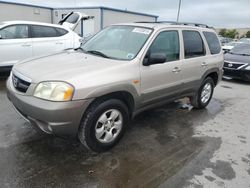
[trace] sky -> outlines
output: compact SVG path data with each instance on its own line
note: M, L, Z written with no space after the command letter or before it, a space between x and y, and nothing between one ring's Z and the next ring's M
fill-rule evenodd
M213 27L222 28L250 28L250 0L182 0L181 10L180 15L180 22L188 22L203 23ZM125 9L132 11L134 11L151 14L160 16L158 20L176 21L178 8L179 0L49 0L7 0L10 2L15 2L32 4L44 6L57 7L65 7L88 6L106 6L114 8Z

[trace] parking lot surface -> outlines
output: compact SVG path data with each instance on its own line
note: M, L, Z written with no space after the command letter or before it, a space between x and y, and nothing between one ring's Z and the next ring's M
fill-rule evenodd
M250 187L250 84L230 80L222 81L215 90L214 97L208 107L203 110L195 110L189 105L187 98L150 111L144 112L135 118L130 124L124 137L116 147L106 153L98 154L89 152L76 141L50 136L37 132L15 112L6 96L5 80L1 80L0 86L0 187L110 187L218 187Z

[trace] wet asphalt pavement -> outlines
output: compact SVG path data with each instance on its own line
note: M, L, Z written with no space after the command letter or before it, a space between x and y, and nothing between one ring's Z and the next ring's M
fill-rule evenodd
M222 81L215 91L213 100L205 110L195 110L189 105L187 99L172 103L159 108L142 113L129 125L127 132L119 144L110 151L100 154L91 153L82 147L78 142L50 136L37 132L16 113L6 97L5 82L3 79L0 84L0 187L28 187L63 187L67 188L72 187L169 187L250 187L250 84L233 81Z

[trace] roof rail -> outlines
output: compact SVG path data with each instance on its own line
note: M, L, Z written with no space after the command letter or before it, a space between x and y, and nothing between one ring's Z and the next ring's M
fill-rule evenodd
M212 27L211 27L205 24L195 23L183 22L167 21L163 21L149 22L143 21L141 22L135 22L138 23L157 23L161 24L160 23L164 24L177 25L182 25L193 26L197 27L210 28L214 28Z

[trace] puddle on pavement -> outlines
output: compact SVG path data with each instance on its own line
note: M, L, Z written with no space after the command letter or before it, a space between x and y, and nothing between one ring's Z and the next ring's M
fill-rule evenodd
M76 142L62 139L50 136L41 136L36 133L30 134L31 128L24 126L24 122L19 119L18 115L13 114L11 118L12 134L3 134L7 129L5 124L1 122L2 116L8 116L9 111L0 115L0 141L5 141L11 139L13 140L9 146L4 147L0 147L0 187L67 187L156 187L175 174L187 163L197 155L205 142L193 137L193 127L212 118L223 109L218 100L212 100L207 109L201 110L194 110L191 106L187 104L188 100L185 99L178 102L172 103L156 109L145 112L136 117L129 126L125 135L119 144L114 148L106 153L96 154L87 151ZM5 108L10 103L4 102ZM23 127L17 130L17 126ZM20 130L23 134L19 134Z

